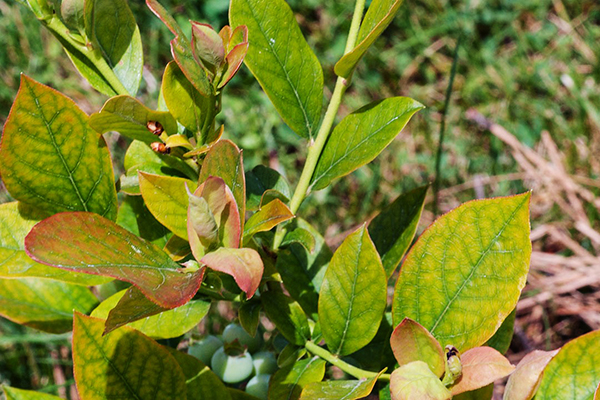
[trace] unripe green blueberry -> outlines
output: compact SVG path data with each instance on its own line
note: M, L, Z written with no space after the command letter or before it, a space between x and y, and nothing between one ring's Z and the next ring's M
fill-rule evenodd
M254 337L252 337L238 324L229 324L224 330L222 335L224 343L228 344L234 342L236 339L243 346L247 347L248 350L251 354L258 350L261 346L263 342L262 337L258 331L256 333Z
M262 351L254 354L253 355L254 372L256 375L267 374L273 374L278 368L278 367L275 355L273 353L266 351Z
M206 365L210 364L213 355L219 348L223 346L223 342L217 337L213 335L208 335L201 340L191 345L188 350L189 354L201 360Z
M247 384L245 391L249 394L254 396L262 400L267 400L268 394L269 383L271 375L267 374L258 374L251 379Z
M246 379L251 376L253 369L252 357L247 351L239 355L227 355L224 347L220 347L213 355L211 359L211 368L225 383L238 383Z

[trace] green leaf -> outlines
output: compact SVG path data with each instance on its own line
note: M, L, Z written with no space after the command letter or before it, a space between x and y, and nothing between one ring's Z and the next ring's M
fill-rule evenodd
M140 196L126 196L119 208L117 219L116 223L130 232L148 241L161 248L165 246L168 240L172 236L171 232L158 222L148 210Z
M0 149L2 179L9 193L16 199L48 213L56 213L64 211L91 211L114 220L117 212L117 201L110 156L104 139L88 127L88 116L77 107L73 101L56 91L21 74L21 85L4 128Z
M254 211L258 209L261 203L262 196L267 190L272 189L276 190L283 194L287 199L291 198L291 194L289 185L285 179L276 170L260 165L258 165L250 171L246 172L245 176L246 186L246 202L247 210Z
M96 298L88 288L51 280L32 278L22 278L18 279L0 279L0 315L14 322L47 332L58 333L70 331L72 327L73 310L86 313L92 310L98 303Z
M85 0L85 28L87 36L92 42L93 47L100 52L117 77L132 96L136 96L142 76L143 62L143 52L141 38L138 26L126 0Z
M328 140L319 159L311 181L311 190L319 190L325 188L335 179L346 175L376 158L393 140L404 127L415 113L425 107L419 103L411 99L403 97L395 97L372 103L358 110L347 116L335 127Z
M14 388L7 386L2 386L6 396L6 400L61 400L61 398L56 396L39 392L19 389Z
M309 253L313 253L315 249L316 242L314 237L308 230L301 228L297 228L288 232L287 232L279 248L283 248L287 247L293 243L297 243L303 246Z
M364 225L356 231L348 236L334 254L325 275L318 303L319 320L328 322L322 325L323 336L328 347L334 354L342 356L350 354L367 345L376 334L382 319L386 304L386 275L374 245Z
M131 293L131 289L117 293L104 301L92 312L91 316L107 320L106 325L108 333L110 328L116 328L125 324L130 327L136 329L148 336L158 339L174 338L186 333L199 323L209 310L210 303L200 300L193 300L179 307L169 310L148 302L146 299L135 295L136 289L133 296L128 301L124 301L126 294ZM157 310L153 314L148 312L152 309Z
M301 137L310 138L316 136L316 129L321 117L323 98L323 72L318 60L304 38L291 9L284 0L232 0L230 7L230 26L246 25L250 33L249 48L244 62L256 78L287 125Z
M460 358L462 366L462 377L457 383L450 388L452 394L455 395L462 393L479 389L492 383L497 380L505 377L513 372L515 368L506 358L495 349L488 347L478 347L467 350Z
M214 90L208 77L206 70L198 63L193 54L190 41L185 35L180 27L172 16L155 0L147 0L146 3L152 11L169 29L176 37L171 42L171 51L174 58L181 70L187 78L202 95L207 97L213 94Z
M558 349L553 351L544 351L536 350L528 354L520 361L515 370L506 383L503 400L531 400L534 396L541 382L544 370L553 357L560 351Z
M85 35L84 4L85 0L63 0L60 4L61 12L60 10L60 15L66 26L72 30L78 32L82 37Z
M231 396L231 400L260 400L260 399L245 392L241 390L232 388L228 388L229 395Z
M483 345L494 348L502 354L506 354L510 346L513 337L514 329L514 325L516 317L516 308L506 317L502 324L492 337Z
M367 397L372 391L380 373L376 376L368 379L354 380L340 380L320 382L314 382L307 385L303 390L300 399L311 400L317 399L324 400L348 400L361 399Z
M107 96L111 97L118 94L104 77L102 73L97 68L83 53L58 36L57 38L62 45L67 55L75 67L94 89Z
M150 211L159 222L169 229L176 235L183 239L188 240L187 223L188 197L186 189L186 182L190 190L195 189L195 184L191 181L181 178L162 176L139 172L139 177L140 189L146 205Z
M390 381L391 400L417 400L421 399L440 400L447 400L451 399L452 395L435 374L431 371L426 363L422 361L415 361L408 364L404 365L393 371Z
M166 244L163 249L174 261L178 261L184 258L191 253L191 250L189 244L186 240L182 239L173 234Z
M531 243L529 239L529 192L518 196L472 201L467 203L441 217L423 233L404 261L396 287L392 307L394 324L398 324L405 317L411 318L427 329L443 346L452 345L463 351L481 345L492 336L515 307L526 280L531 252Z
M255 298L251 299L242 303L238 310L238 316L240 324L247 333L252 337L256 336L257 329L258 329L261 307L261 302Z
M227 248L221 247L215 251L207 254L199 261L204 264L209 268L233 276L236 282L242 291L246 293L246 298L251 298L256 291L260 283L262 276L264 267L261 257L254 249L246 248Z
M235 199L241 219L241 227L243 232L244 219L245 217L245 201L246 195L244 170L241 150L230 140L220 140L208 152L203 162L198 182L202 183L211 176L220 177L227 185L231 190Z
M492 383L477 390L465 392L452 397L453 400L492 400L494 391L494 384Z
M373 0L370 5L362 23L359 32L356 45L353 50L343 56L336 64L334 70L337 75L346 78L350 77L359 61L375 41L381 35L394 19L399 8L403 1L401 0Z
M187 400L203 400L207 399L232 400L228 391L228 389L218 376L199 360L197 358L171 348L166 348L175 359L183 371L186 380L187 394Z
M155 111L149 109L138 100L132 97L125 95L119 95L111 98L105 103L100 111L91 115L89 120L90 126L100 134L110 131L116 131L123 135L135 140L138 140L148 144L157 141L157 138L147 126L149 122L158 122L168 134L172 135L177 133L177 123L171 114L167 112Z
M377 332L375 336L369 344L351 355L351 358L357 362L360 368L372 371L380 370L386 367L391 368L395 367L396 361L390 345L390 338L393 331L391 312L386 312Z
M199 186L193 194L189 193L189 204L187 218L187 227L190 246L194 257L198 260L202 259L207 252L221 246L236 249L240 246L241 227L240 226L241 220L235 200L231 191L221 178L211 176Z
M276 372L271 378L268 395L268 399L275 399L298 400L304 387L313 382L319 382L324 378L326 362L317 357L298 361Z
M390 341L391 347L399 366L405 365L415 361L422 361L426 363L432 372L441 378L445 371L446 359L444 352L441 346L433 336L424 328L419 324L406 317L394 330L391 336Z
M276 269L280 274L285 286L291 297L298 301L307 314L316 317L318 310L318 296L327 266L333 254L318 231L307 222L300 218L295 218L288 226L289 230L300 228L308 231L315 241L314 251L311 253L302 246L298 244L292 244L285 250L279 253L276 263Z
M388 278L389 278L397 267L404 256L412 241L416 232L423 208L428 188L428 186L423 186L401 195L378 214L369 224L369 233L379 253Z
M186 380L181 369L176 361L167 350L148 337L128 327L123 328L103 336L104 321L76 313L74 318L73 337L73 351L74 373L79 394L82 399L100 399L117 398L165 400L186 398Z
M280 333L291 343L302 347L310 337L310 330L306 316L300 305L291 298L281 292L267 291L261 294L261 299L264 310L269 318L275 325Z
M28 254L36 261L73 271L109 276L132 283L136 286L151 300L164 308L172 308L182 305L191 299L199 288L203 273L203 269L192 273L186 273L164 251L136 236L112 222L92 213L58 213L37 224L25 239L25 247Z
M210 118L210 109L217 107L213 97L205 97L192 85L175 62L170 62L167 66L163 75L162 90L165 102L169 110L175 118L186 128L192 132L202 132L205 125L213 122L206 120ZM217 137L205 137L198 145L213 142Z
M252 237L255 234L259 232L268 231L282 222L294 218L294 215L288 207L278 199L276 199L262 206L260 210L253 214L245 224L243 236L245 241Z
M27 277L48 278L70 283L86 286L96 285L109 282L110 278L95 276L67 271L35 262L26 254L24 246L24 239L34 225L43 219L46 215L31 207L19 202L0 204L0 278L20 278Z
M539 400L590 400L594 398L594 393L600 380L600 354L598 350L600 343L600 330L596 330L572 340L561 349L548 364L544 371L543 378L534 399Z

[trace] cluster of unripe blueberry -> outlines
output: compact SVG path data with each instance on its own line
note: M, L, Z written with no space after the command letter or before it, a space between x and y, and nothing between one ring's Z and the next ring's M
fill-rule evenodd
M227 384L239 384L250 378L245 387L246 392L260 399L267 399L268 386L271 376L278 368L275 355L271 352L262 349L264 342L258 330L253 338L238 324L233 323L226 326L220 338L213 335L207 335L199 341L193 343L189 348L188 353L198 358L205 364L210 366L214 373L218 375Z

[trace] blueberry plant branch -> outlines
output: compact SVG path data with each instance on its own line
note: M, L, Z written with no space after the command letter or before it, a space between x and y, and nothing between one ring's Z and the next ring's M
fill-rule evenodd
M295 215L308 193L311 179L328 138L344 94L351 82L351 77L348 78L338 77L335 86L334 91L323 120L317 134L316 139L309 142L307 157L302 173L290 203L290 209ZM355 6L354 12L344 53L344 55L352 51L356 44L366 0L357 0ZM277 249L281 243L286 233L286 228L280 225L277 230L273 244L273 248Z
M350 375L358 379L367 379L379 376L378 380L385 381L389 381L391 376L390 374L383 374L379 375L378 373L358 368L344 361L323 348L311 341L307 341L305 344L306 349L313 354L325 360Z
M45 0L39 2L33 1L28 3L31 9L43 25L64 45L66 44L82 54L97 70L115 92L118 95L128 95L129 93L110 67L99 51L94 48L74 39L70 34L69 29L60 19L57 13L51 9Z

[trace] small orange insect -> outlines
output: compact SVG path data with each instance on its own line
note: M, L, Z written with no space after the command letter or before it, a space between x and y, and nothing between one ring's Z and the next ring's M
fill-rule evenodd
M165 143L158 142L155 142L151 143L151 148L156 152L163 154L169 154L171 149L164 144Z
M164 130L163 126L157 121L148 121L146 125L147 129L153 133L153 134L158 136L162 134Z

